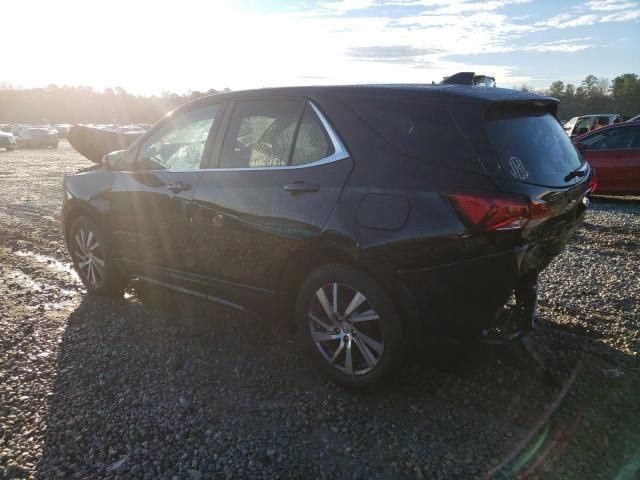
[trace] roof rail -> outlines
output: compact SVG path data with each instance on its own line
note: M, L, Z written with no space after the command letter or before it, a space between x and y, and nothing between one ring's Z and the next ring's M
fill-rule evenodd
M460 72L451 76L444 78L441 84L450 85L462 85L477 86L494 87L496 86L495 77L479 74L477 76L475 72Z

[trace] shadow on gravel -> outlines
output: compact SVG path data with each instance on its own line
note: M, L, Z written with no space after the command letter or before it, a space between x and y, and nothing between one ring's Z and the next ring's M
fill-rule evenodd
M42 458L38 465L38 478L452 478L511 478L532 473L553 478L613 478L628 461L639 439L632 425L640 425L640 418L619 418L620 413L638 406L637 395L625 395L639 386L637 370L619 373L604 370L631 363L621 352L607 349L604 363L599 355L592 355L589 340L556 327L546 330L541 337L541 354L551 361L558 384L550 386L530 358L517 349L430 344L412 358L406 370L394 384L375 394L355 395L317 377L290 337L276 335L262 321L167 291L145 287L119 299L86 297L70 315L58 358L57 373L49 404ZM596 472L584 459L606 452ZM625 396L612 393L621 388Z

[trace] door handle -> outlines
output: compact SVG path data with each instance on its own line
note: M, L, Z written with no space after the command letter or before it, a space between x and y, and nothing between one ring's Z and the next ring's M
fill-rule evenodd
M189 184L185 184L181 181L177 181L177 182L170 184L169 183L166 187L174 193L178 193L183 191L187 191L191 190L192 186Z
M283 189L293 195L299 195L305 193L317 192L320 188L319 185L312 184L308 184L301 181L285 185Z

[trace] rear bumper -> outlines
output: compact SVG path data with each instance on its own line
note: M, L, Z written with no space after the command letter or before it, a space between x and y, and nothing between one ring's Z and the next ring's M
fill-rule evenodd
M397 272L398 288L404 298L400 301L410 306L408 314L413 315L413 323L422 329L438 334L457 336L477 336L488 330L502 327L506 302L515 292L517 301L514 309L516 316L515 321L521 331L530 330L533 326L537 301L537 276L565 247L571 235L581 223L584 215L584 206L580 206L564 218L558 218L553 225L545 229L546 235L533 235L529 242L523 240L521 244L498 252L466 260L433 267L401 270Z
M493 327L498 314L518 283L519 278L527 272L521 272L521 266L528 247L519 247L511 250L481 257L431 268L408 270L398 272L398 277L405 292L410 295L418 317L417 321L419 325L440 334L460 336L475 335L486 329Z

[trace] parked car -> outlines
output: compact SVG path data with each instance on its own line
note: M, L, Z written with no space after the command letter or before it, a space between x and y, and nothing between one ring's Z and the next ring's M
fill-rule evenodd
M55 131L56 129L59 138L66 138L70 129L74 125L68 124L56 124L55 127Z
M560 252L582 219L592 173L556 120L557 100L514 90L455 85L404 86L292 87L220 94L192 101L166 116L125 150L106 155L98 169L64 178L63 226L71 259L88 292L108 294L121 291L130 275L237 309L256 312L271 318L291 320L306 351L326 375L349 388L370 388L387 379L398 366L410 343L427 335L453 335L470 339L486 334L505 341L531 330L534 324L538 273ZM502 308L515 295L516 309Z
M23 127L19 129L17 137L17 145L20 147L46 147L57 148L59 143L57 132L51 128L45 127Z
M595 115L587 115L578 117L574 117L564 124L564 129L570 137L581 135L594 129L599 124L607 126L621 121L621 116L616 114L599 114Z
M598 180L597 193L620 194L629 194L640 193L640 121L626 122L603 128L575 138L575 144L582 154L583 158L596 169Z
M15 138L13 134L2 131L0 131L0 148L4 148L9 151L15 150L16 146L16 142Z

